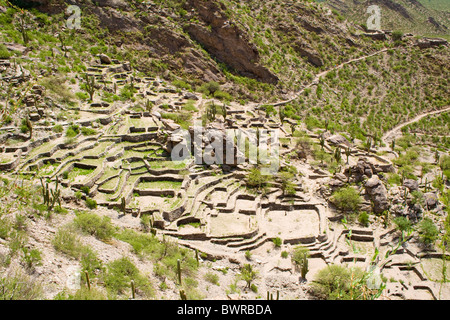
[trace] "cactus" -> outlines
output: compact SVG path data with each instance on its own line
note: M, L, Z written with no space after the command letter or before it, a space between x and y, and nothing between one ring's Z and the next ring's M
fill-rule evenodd
M322 134L321 136L320 134L319 141L322 151L324 150L325 140L324 136Z
M88 285L88 290L89 290L91 289L89 275L88 271L85 271L86 281L87 287Z
M286 115L284 111L285 110L280 110L279 114L280 118L281 124L283 124L286 117Z
M90 101L93 101L93 97L96 89L95 86L95 76L89 76L86 72L85 77L85 89L87 93L88 93L90 97Z
M337 147L334 154L334 157L337 163L341 163L340 162L342 158L341 154L341 150L340 147Z
M303 255L301 265L301 277L304 279L306 279L306 275L309 270L308 265L308 261L307 254L306 251Z
M132 298L134 301L135 297L135 285L134 280L131 280L131 288Z
M26 22L25 20L26 16L25 12L22 9L19 21L20 23L18 28L22 35L23 41L25 45L27 45L29 41L29 37L25 26Z
M274 300L273 294L268 291L267 292L267 300ZM276 299L277 300L279 300L279 290L277 290Z
M60 207L61 207L60 196L60 190L58 190L59 186L59 180L57 177L56 182L55 190L50 189L47 181L45 185L44 184L42 176L40 179L42 187L43 199L43 204L47 206L48 211L51 211L54 207L56 202L58 202L59 206Z
M225 122L227 115L227 109L225 104L223 104L221 108L222 114Z
M181 275L181 263L180 259L177 259L177 270L178 280L180 285L182 284Z
M349 158L351 154L351 150L350 147L348 147L345 149L345 153L347 158L346 164L349 164Z
M149 99L147 99L145 105L145 110L149 112L151 112L151 111L153 107L153 105Z
M122 196L121 201L120 209L125 216L126 213L126 201L124 197L123 198Z
M217 112L215 104L213 103L207 110L207 117L208 121L213 122L216 118L216 112Z
M33 127L31 122L29 118L27 118L26 125L28 129L30 134L29 135L28 139L31 139L32 137L33 131Z

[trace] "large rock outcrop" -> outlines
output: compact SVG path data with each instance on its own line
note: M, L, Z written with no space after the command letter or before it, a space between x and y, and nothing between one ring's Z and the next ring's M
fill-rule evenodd
M190 23L183 28L192 38L199 43L218 60L226 64L240 74L247 77L256 79L263 82L274 84L278 82L278 77L272 73L266 68L259 64L260 58L259 53L255 45L250 42L247 34L236 25L233 21L229 21L219 3L208 1L191 0L189 3L198 13L205 25L196 23Z
M389 207L389 203L387 195L387 189L377 175L373 175L370 179L365 182L365 188L366 192L373 204L373 211L378 214L390 208Z

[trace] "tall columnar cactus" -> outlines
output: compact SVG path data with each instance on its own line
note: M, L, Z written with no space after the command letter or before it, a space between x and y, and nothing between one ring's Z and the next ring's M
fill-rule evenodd
M323 135L320 135L319 138L319 142L322 150L324 150L325 143L325 139Z
M304 279L306 279L306 275L309 270L309 268L308 264L309 264L308 260L307 253L305 252L302 257L301 268L301 277Z
M281 124L285 124L284 123L286 117L286 115L284 111L284 110L281 109L279 112L279 113Z
M131 280L131 288L132 298L134 301L135 297L135 284L134 280Z
M85 271L86 283L89 291L91 289L90 282L89 274L87 270Z
M349 158L351 154L351 150L350 147L348 147L345 149L345 153L347 158L346 164L349 164Z
M208 121L213 122L216 118L217 108L216 110L216 105L214 103L208 108L207 109L207 117Z
M94 94L96 89L95 86L95 76L90 76L87 74L85 74L85 89L87 93L88 93L90 97L90 101L93 101Z
M181 273L181 262L179 258L177 261L177 269L178 281L180 285L182 284Z
M126 201L124 197L121 198L121 203L120 208L123 214L125 215L126 213Z
M341 151L340 147L337 147L334 154L334 157L337 163L340 163L342 157L341 155Z
M199 266L199 258L198 249L195 249L195 255L197 263L197 266Z
M22 35L23 40L25 44L26 45L27 45L29 41L29 37L25 26L26 22L25 20L26 18L26 13L22 10L19 20L19 28L18 28Z
M31 139L33 134L33 127L31 122L28 116L26 123L26 125L28 129L29 133L29 138L27 139Z
M61 208L60 195L59 184L59 180L57 177L56 181L56 185L54 190L49 188L49 185L47 181L44 185L43 178L41 177L40 179L42 188L43 198L44 203L43 204L47 206L48 211L51 211L54 207L56 202L58 202L58 204Z
M227 115L227 109L225 104L223 104L221 108L221 111L225 122Z

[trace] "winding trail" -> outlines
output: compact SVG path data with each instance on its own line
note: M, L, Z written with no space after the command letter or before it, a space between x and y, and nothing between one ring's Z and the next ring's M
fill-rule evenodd
M386 143L391 136L395 134L404 127L413 123L419 121L423 118L428 116L442 113L450 111L450 107L446 107L446 108L438 110L430 111L424 113L416 116L416 117L408 121L399 124L392 129L386 132L382 137L382 142Z
M332 71L337 70L348 64L358 61L364 60L368 58L379 54L387 51L389 49L387 48L384 49L380 50L368 55L367 55L357 58L352 59L342 63L334 67L324 71L316 75L312 82L301 89L296 93L294 97L288 100L287 100L269 104L275 106L281 106L291 102L298 98L304 91L306 89L313 86L314 85L318 84L320 78Z

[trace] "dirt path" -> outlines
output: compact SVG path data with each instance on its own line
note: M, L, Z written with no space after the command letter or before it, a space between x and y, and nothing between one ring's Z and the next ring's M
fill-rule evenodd
M358 61L363 60L387 51L388 49L386 48L381 50L380 50L371 54L367 55L357 58L352 59L342 63L341 64L317 74L310 84L309 84L298 91L293 98L283 101L272 104L274 106L279 106L284 105L291 102L299 97L304 91L306 89L318 83L321 77L325 76L327 74L332 71L337 70L348 64Z
M438 114L450 111L450 107L446 107L445 109L431 111L421 114L410 120L406 122L404 122L396 126L392 129L385 133L382 138L382 142L386 144L389 138L394 135L404 127L413 123L419 121L423 118L430 115Z

